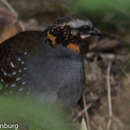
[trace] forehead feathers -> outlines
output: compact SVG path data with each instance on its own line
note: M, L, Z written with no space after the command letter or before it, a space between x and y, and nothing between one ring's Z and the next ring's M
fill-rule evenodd
M83 26L89 26L90 28L94 26L93 25L91 21L89 20L82 20L77 18L75 19L61 19L56 22L56 26L63 26L67 25L71 27L72 28L79 28Z
M92 27L93 26L91 22L88 20L84 20L77 19L73 20L67 23L67 25L71 26L73 28L78 28L82 26L88 26Z

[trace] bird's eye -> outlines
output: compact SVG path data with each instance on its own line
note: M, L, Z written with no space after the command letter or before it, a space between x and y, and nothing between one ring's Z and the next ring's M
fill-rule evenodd
M86 25L85 25L81 27L81 29L88 30L90 29L90 26Z
M86 25L82 27L85 29L90 29L90 26Z
M82 32L85 32L90 30L90 26L86 25L79 28L81 29L78 29Z

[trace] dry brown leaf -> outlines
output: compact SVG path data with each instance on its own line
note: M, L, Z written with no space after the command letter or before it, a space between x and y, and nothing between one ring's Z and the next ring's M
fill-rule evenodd
M16 17L15 17L13 13L11 13L8 9L3 6L1 7L0 8L0 43L1 43L14 35L19 32L23 30L22 29L19 22Z
M22 30L22 29L18 23L13 23L15 24L5 25L5 26L2 32L1 31L0 39L0 43L1 43L6 40L13 36L19 32L23 31Z

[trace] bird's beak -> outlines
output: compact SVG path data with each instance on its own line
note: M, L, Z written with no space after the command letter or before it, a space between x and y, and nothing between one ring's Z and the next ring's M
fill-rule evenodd
M86 39L92 35L89 34L84 34L80 35L80 36L82 40L85 39Z
M89 31L85 34L81 34L80 36L82 40L85 39L89 38L91 36L101 36L102 34L102 33L99 29L95 28L94 28L90 31Z
M101 36L102 34L102 32L97 28L93 28L92 30L88 32L90 35Z

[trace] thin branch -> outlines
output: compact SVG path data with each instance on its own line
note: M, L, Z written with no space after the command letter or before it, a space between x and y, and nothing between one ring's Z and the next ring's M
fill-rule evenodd
M13 13L15 17L18 18L18 14L17 13L14 9L9 3L7 0L1 0L4 5L12 12L12 15Z
M88 130L91 130L89 117L87 109L85 112L85 116L87 121L87 126ZM87 106L86 102L85 93L83 95L83 103L85 108L87 108Z
M110 78L111 64L111 62L108 63L107 74L107 90L108 94L107 92L108 96L108 101L109 113L109 117L112 117L112 102L111 95L111 91Z
M19 24L23 31L25 30L24 26L20 20L18 20L18 14L10 4L7 0L1 0L1 1L10 11L13 15L14 16L15 16L18 21Z
M112 122L112 114L113 116L112 109L112 105L111 92L110 78L111 64L112 64L111 61L109 61L107 71L107 92L108 104L109 116L109 120L107 124L107 130L109 130Z
M92 106L92 104L88 104L83 110L79 112L75 119L73 120L74 122L78 120L88 109Z
M22 21L19 20L18 22L23 31L25 30L25 28L22 22Z

